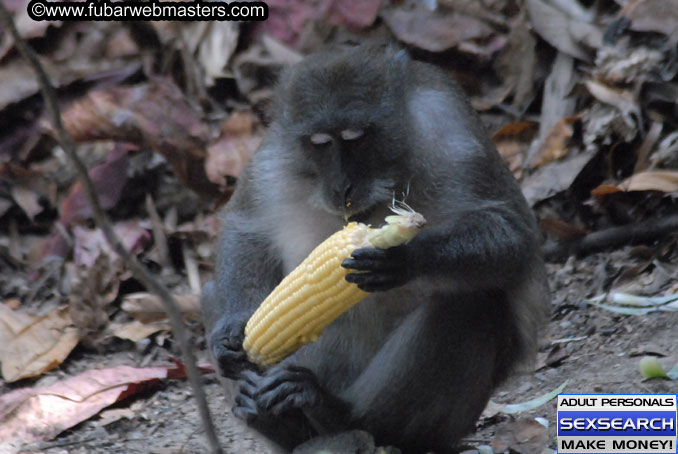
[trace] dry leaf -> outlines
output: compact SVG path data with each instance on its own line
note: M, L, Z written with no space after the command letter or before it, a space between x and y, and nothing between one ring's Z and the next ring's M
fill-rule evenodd
M0 217L4 216L7 212L11 208L15 205L14 204L13 202L7 199L0 197Z
M534 142L529 152L530 160L546 142L547 137L555 125L564 118L572 116L577 102L569 96L577 79L574 67L574 59L565 53L559 52L554 62L544 85L541 107L540 123L539 127L538 140Z
M4 304L9 308L12 310L16 310L20 308L21 306L21 302L19 298L5 298L4 300Z
M620 187L627 191L657 191L669 193L678 191L678 171L646 171L635 174L620 184Z
M71 291L68 296L71 317L80 334L80 338L92 344L97 340L99 335L109 322L109 304L113 302L117 296L120 282L118 275L121 265L114 260L106 253L101 253L92 265L76 265L71 263L67 263L71 285Z
M131 57L138 55L140 50L139 47L135 41L129 28L121 28L116 30L110 38L106 42L106 55L108 58Z
M245 94L251 103L266 114L270 114L273 92L271 80L276 80L282 68L300 62L303 56L275 39L264 35L260 41L249 47L246 51L238 53L233 60L232 66L239 91ZM264 22L269 23L270 19Z
M671 132L663 139L662 139L657 148L649 157L651 163L653 167L662 167L666 168L671 167L675 168L678 167L678 132Z
M283 43L268 35L265 35L261 38L260 43L272 61L274 61L282 65L286 66L298 63L303 59L303 55L295 50L287 46Z
M574 38L571 30L572 24L576 21L566 13L562 11L542 0L527 0L526 4L532 25L538 34L546 41L558 50L571 56L586 61L590 60L589 54Z
M95 424L100 427L103 427L118 421L122 419L126 419L131 420L137 415L132 409L126 408L112 408L114 409L105 410L99 413L99 418Z
M338 25L342 25L350 29L360 29L368 27L374 23L377 18L379 10L385 0L329 0L330 6L327 20L331 23Z
M137 320L132 320L134 321L123 323L111 323L108 328L109 333L119 338L129 340L133 342L137 342L154 334L160 331L170 331L171 329L170 325L165 322L159 322L144 324Z
M560 219L550 218L545 219L541 220L539 224L542 230L546 233L554 236L561 240L569 240L587 235L587 231Z
M586 80L584 83L591 95L603 103L611 105L617 108L621 113L624 120L629 127L635 127L639 122L641 117L640 108L635 98L631 92L608 86L600 82L592 80Z
M310 24L318 23L327 28L330 24L342 26L354 30L358 30L368 27L374 23L377 17L380 7L386 0L319 0L310 2L306 0L271 0L266 2L269 9L269 15L267 20L257 24L255 29L260 36L271 36L283 43L295 47L299 44L300 38Z
M124 186L127 180L128 154L131 148L122 144L116 144L114 148L106 157L106 161L89 170L89 175L92 180L101 207L106 210L114 207L120 198ZM88 218L92 215L91 209L82 188L82 184L79 180L74 183L66 197L62 202L60 207L61 221L65 226L69 226L76 221Z
M51 206L56 205L57 195L57 185L50 175L50 171L43 170L34 164L27 168L17 161L0 164L0 179L6 186L12 188L11 193L14 200L28 216L34 216L42 212L44 209L41 203L47 203ZM6 156L12 156L15 148L22 140L20 137L10 141ZM31 133L39 136L38 129L31 129ZM0 156L3 156L2 146L0 144Z
M144 292L125 294L121 307L135 319L144 323L148 323L167 319L166 313L162 302L159 297L153 294ZM194 319L200 316L200 299L198 295L173 295L181 311L185 318Z
M280 41L295 48L299 38L303 31L306 24L318 19L320 15L317 8L322 6L306 0L268 0L267 3L269 11L269 16L267 20L256 24L256 28L263 34L268 34Z
M651 125L647 133L639 147L637 149L636 154L637 158L633 172L635 174L639 173L648 169L649 165L649 157L662 134L664 127L663 123L656 121L651 123Z
M591 195L599 197L614 193L623 191L617 186L612 185L602 184L591 190Z
M197 58L204 70L204 76L206 85L211 86L215 84L215 79L222 78L228 75L226 67L236 48L238 41L240 30L239 24L235 22L221 21L212 21L210 22L197 22L182 28L182 33L189 35L193 34L201 37L198 47L198 53ZM207 27L201 34L195 33L195 27L203 27Z
M13 13L13 17L17 30L22 38L27 39L43 37L46 31L49 26L60 26L62 21L36 21L30 18L28 14L28 6L29 0L5 0L4 3L9 12ZM2 33L0 36L0 58L1 60L14 45L14 40L10 33ZM60 1L56 0L53 3Z
M658 32L666 35L671 36L678 31L678 3L674 0L632 0L627 3L619 14L631 19L631 30L643 32Z
M553 162L537 169L534 173L523 179L521 186L525 197L531 206L558 193L567 189L571 186L575 179L592 158L596 154L592 151L587 151L574 156L570 155L565 160Z
M431 11L420 2L416 2L412 8L398 7L385 8L381 13L382 18L394 35L402 42L430 52L442 52L458 46L467 41L488 39L495 31L488 24L476 18L454 12Z
M76 225L72 230L74 242L73 249L74 260L77 266L93 267L100 255L104 254L111 258L111 262L119 259L118 255L110 247L101 229L89 229ZM113 227L116 234L121 241L126 250L133 254L139 254L151 243L151 235L147 230L139 225L139 221L132 219L131 220L118 222Z
M533 156L530 162L530 168L540 167L551 162L565 157L569 152L568 143L574 132L573 124L579 120L579 117L566 117L556 123L551 130L546 136L537 154Z
M100 370L91 370L48 386L18 389L0 396L0 439L6 447L19 447L23 444L49 440L65 430L95 415L104 408L151 386L168 377L184 377L182 365L171 366L140 368L121 366Z
M0 351L0 358L2 377L9 383L20 379L39 375L59 365L64 360L77 344L79 340L77 329L73 326L68 307L56 308L45 316L35 316L22 312L12 310L4 304L0 304L0 343L3 347Z
M537 124L529 121L522 121L524 122L509 123L493 134L492 139L497 149L509 166L516 179L520 179L522 176L523 164L529 145L533 139L537 130Z
M39 195L35 192L21 185L14 185L11 190L13 199L21 208L32 221L35 216L43 211L43 207L39 204Z
M492 399L487 404L480 417L484 419L489 419L494 417L498 415L506 405L506 404L494 402Z
M492 442L492 447L496 453L512 451L524 454L541 454L548 443L548 430L545 426L533 419L525 418L522 418L499 425L496 431L495 436Z
M172 166L177 177L187 186L197 192L210 196L219 195L218 187L207 180L204 169L205 148L210 134L208 127L183 93L171 79L156 77L149 82L132 87L117 87L91 92L83 99L71 105L69 109L63 112L64 125L76 141L109 140L132 143L150 148L164 156Z
M492 140L496 142L507 138L514 139L519 137L523 139L530 139L534 134L537 124L532 121L522 121L507 124L502 127L492 135Z
M590 152L596 152L602 149L613 149L620 143L624 142L629 143L633 141L639 133L639 129L635 124L631 124L623 118L618 109L609 105L601 103L593 103L590 109L583 114L582 125L582 142L586 150Z
M103 72L120 68L122 65L120 60L112 59L93 58L87 55L77 55L66 63L56 64L45 58L40 59L54 86L58 88L87 77L92 81ZM0 110L12 104L38 93L39 85L33 69L24 59L19 58L3 64L0 68Z
M561 346L557 344L553 346L544 360L545 367L557 367L568 358L570 357L570 353L566 349L561 347Z
M223 125L221 135L217 141L209 145L207 149L207 157L205 161L205 170L210 181L222 185L226 185L226 176L238 176L251 156L261 143L262 135L254 135L255 117L251 112L236 112L229 116Z
M521 110L533 97L535 73L537 65L536 52L536 39L531 32L524 8L512 22L507 44L496 59L495 64L498 73L503 79L503 83L509 93L513 93L512 105Z
M632 47L627 40L619 40L614 47L610 46L605 47L598 52L596 56L595 66L592 72L596 79L606 81L610 83L633 84L647 79L646 75L658 69L664 59L663 51L647 47ZM642 98L644 103L650 104L654 98L645 85ZM653 85L663 91L672 86L662 82L660 85ZM673 102L676 98L673 92L669 97L669 102ZM646 86L655 82L648 81Z
M498 151L506 163L516 179L519 180L522 178L524 158L528 147L527 144L514 140L509 140L498 141L495 145Z

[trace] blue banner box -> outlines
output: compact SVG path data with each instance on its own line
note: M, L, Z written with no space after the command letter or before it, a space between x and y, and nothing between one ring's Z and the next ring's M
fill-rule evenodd
M557 398L557 419L558 453L627 453L631 454L652 453L660 453L669 454L678 452L678 413L677 398L676 394L654 395L589 395L559 394Z

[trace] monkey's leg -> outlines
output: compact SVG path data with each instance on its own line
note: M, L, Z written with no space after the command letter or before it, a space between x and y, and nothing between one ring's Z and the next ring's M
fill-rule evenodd
M485 295L470 294L461 296L445 295L424 304L411 314L391 335L384 345L357 379L341 396L352 406L353 426L366 430L374 435L378 444L394 445L409 453L433 450L437 453L449 452L463 435L472 430L493 389L498 350L497 341L502 335L500 330L504 301Z

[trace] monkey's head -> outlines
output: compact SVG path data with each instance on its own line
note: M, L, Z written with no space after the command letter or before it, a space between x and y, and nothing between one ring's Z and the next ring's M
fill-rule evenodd
M286 139L282 150L296 177L307 182L309 202L333 214L347 218L351 217L364 218L377 207L390 203L394 194L405 190L408 183L408 161L409 157L404 114L405 99L404 88L407 84L409 59L405 52L389 47L371 45L357 47L338 52L311 56L284 72L278 87L276 121Z

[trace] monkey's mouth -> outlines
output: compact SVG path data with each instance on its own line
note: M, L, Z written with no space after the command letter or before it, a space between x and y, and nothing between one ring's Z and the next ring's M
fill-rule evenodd
M355 222L366 223L371 216L373 215L377 208L376 204L359 211L351 211L350 207L345 210L344 217L347 222Z

